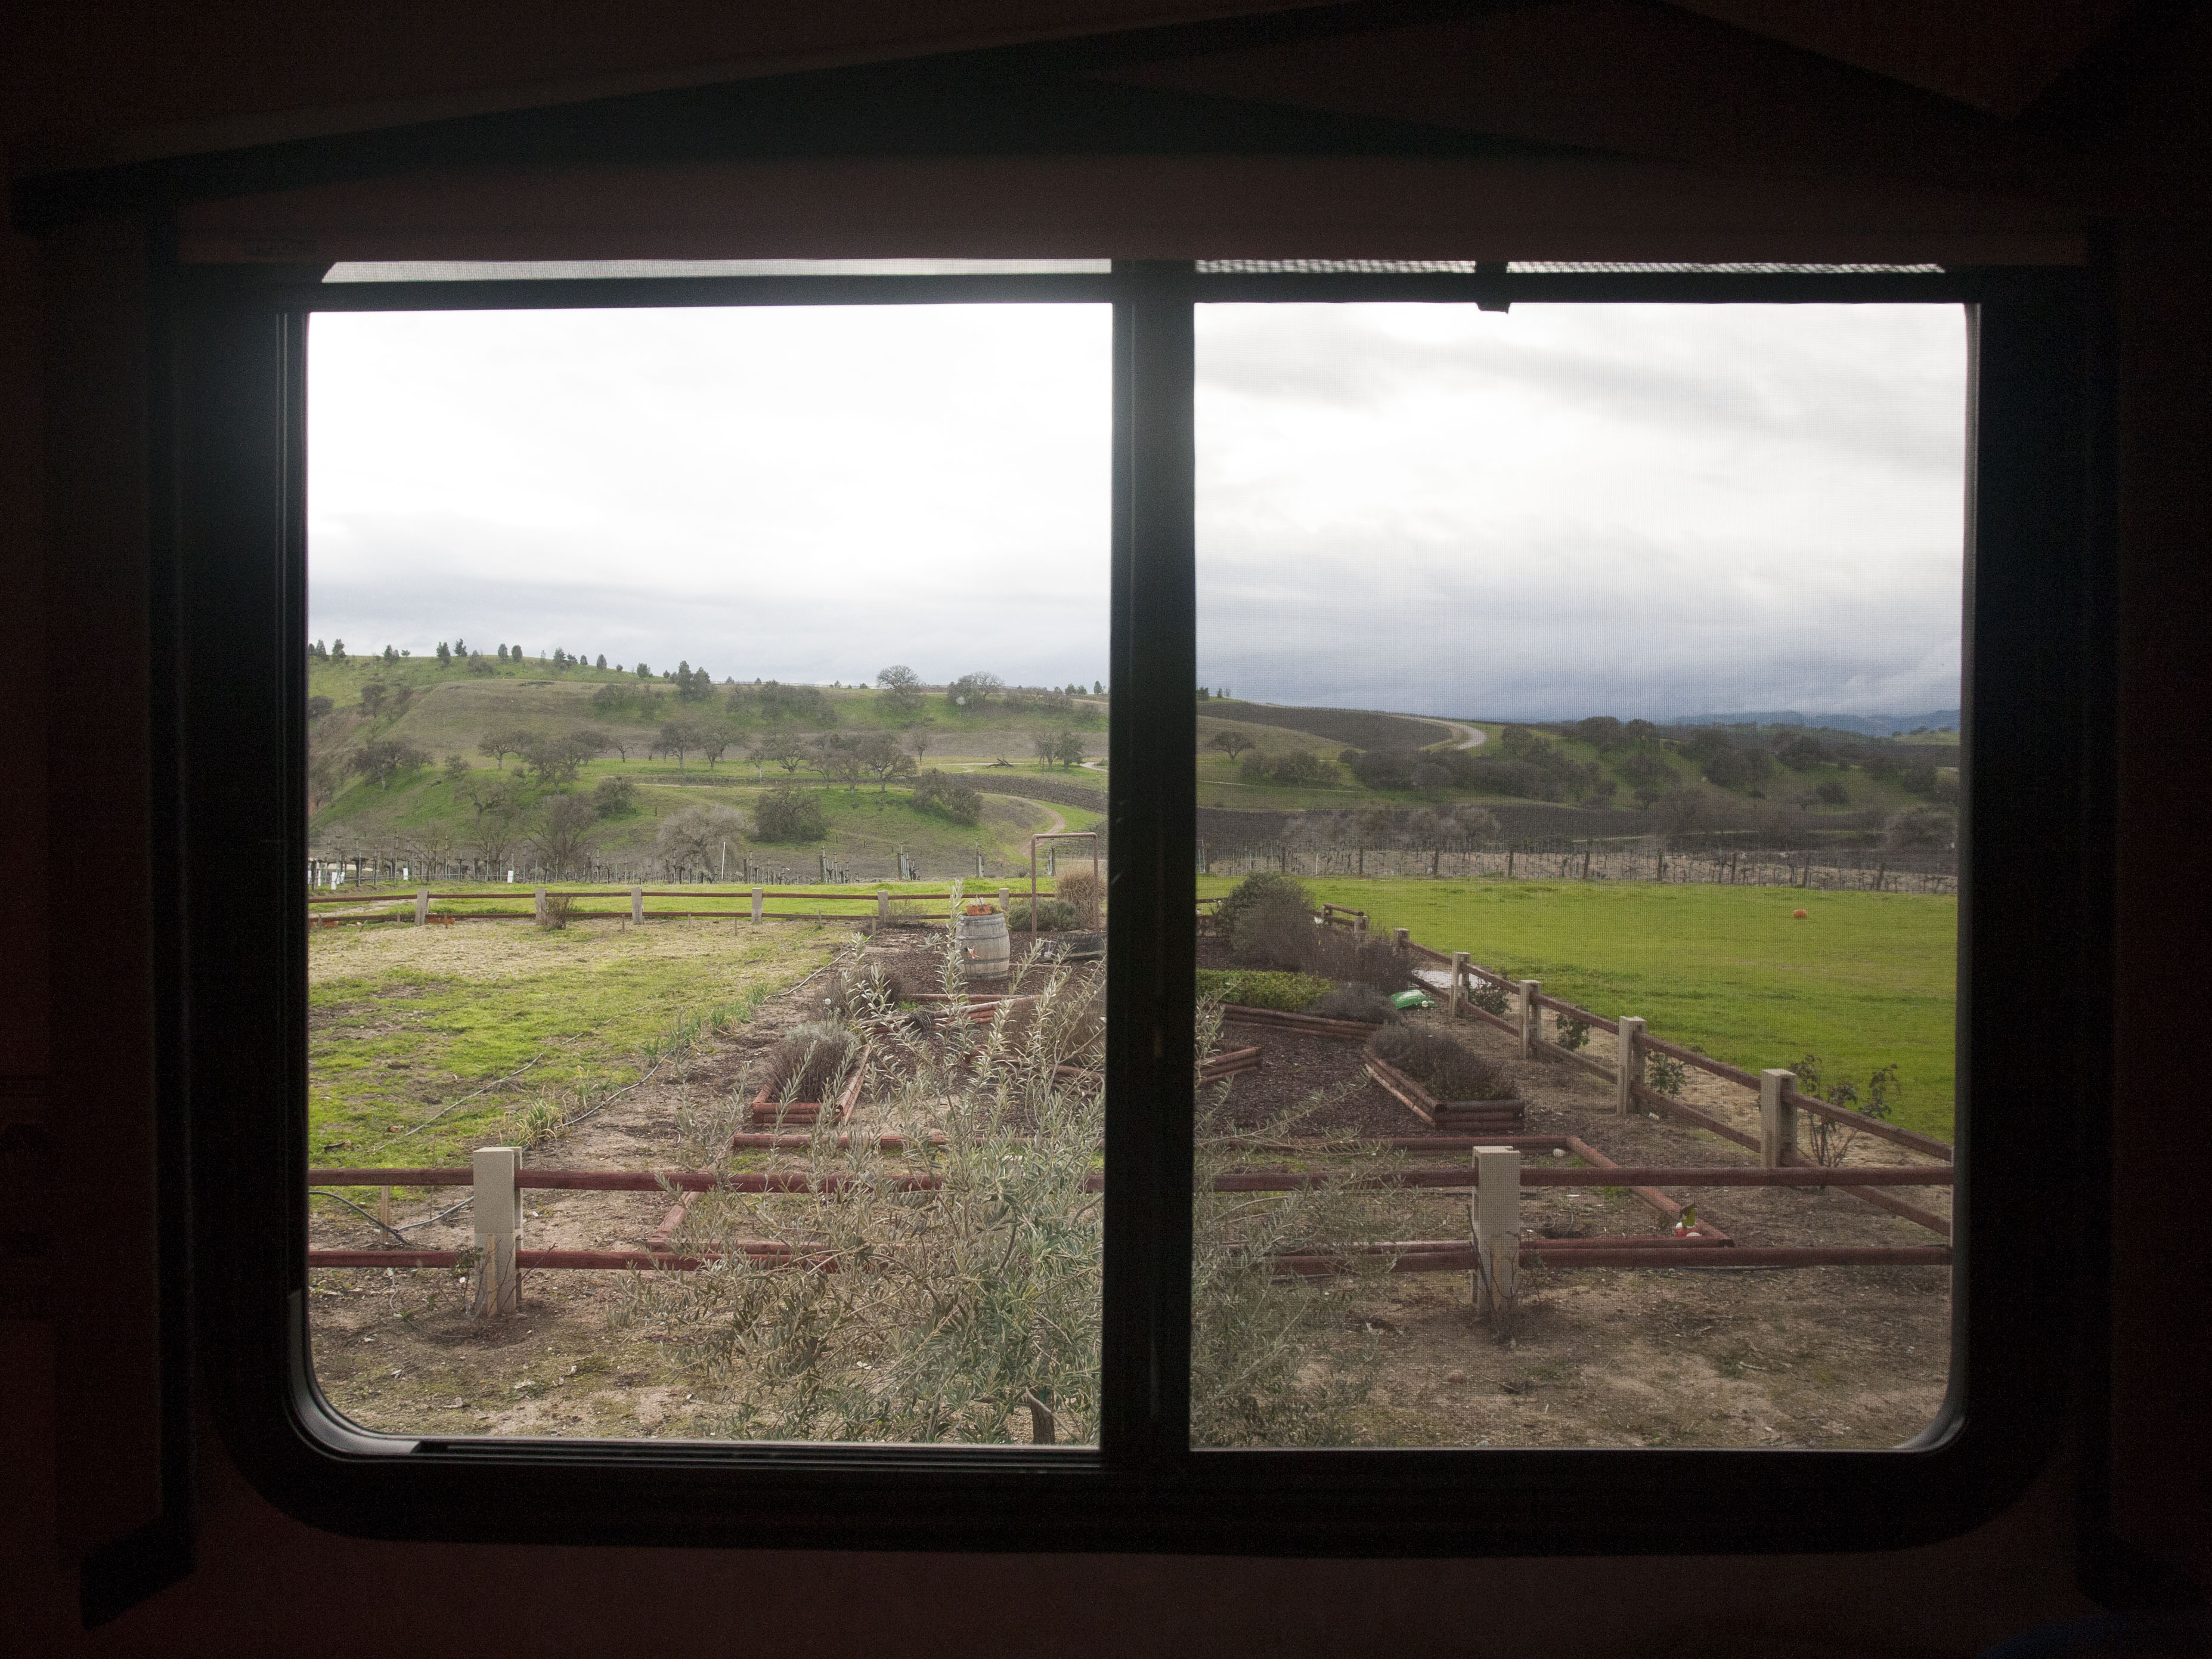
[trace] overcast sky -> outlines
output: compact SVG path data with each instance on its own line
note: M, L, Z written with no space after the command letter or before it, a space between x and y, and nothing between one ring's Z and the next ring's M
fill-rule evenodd
M1202 307L1199 331L1200 679L1246 697L1511 718L1796 709L1912 714L1957 705L1966 338L1957 307ZM980 669L1021 684L1105 677L1109 321L1103 307L319 314L311 332L311 632L358 652L460 638L671 666L680 658L738 678L853 683L901 661L933 682Z

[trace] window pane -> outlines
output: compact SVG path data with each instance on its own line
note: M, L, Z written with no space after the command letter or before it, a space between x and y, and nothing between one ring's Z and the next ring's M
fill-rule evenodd
M1201 306L1198 320L1200 959L1201 1044L1193 1438L1207 1445L1888 1447L1914 1436L1938 1411L1948 1378L1966 350L1955 307Z
M1083 1443L1096 1437L1099 1292L1110 313L1098 305L319 314L310 344L311 1316L317 1377L337 1409L369 1428L404 1433Z

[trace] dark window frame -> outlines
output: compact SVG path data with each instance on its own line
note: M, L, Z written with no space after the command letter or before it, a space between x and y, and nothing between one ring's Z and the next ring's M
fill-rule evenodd
M2008 270L1899 275L1200 273L1190 264L1118 264L1103 276L736 278L316 285L313 272L171 267L163 424L174 507L155 554L173 629L155 702L177 752L164 788L177 834L155 866L178 899L172 931L185 1033L167 1115L185 1125L191 1166L164 1172L192 1217L192 1305L201 1387L232 1454L272 1502L319 1527L391 1538L852 1548L1159 1550L1331 1555L1761 1552L1897 1547L1956 1534L1996 1513L2051 1459L2069 1419L2078 1355L2054 1363L2051 1331L2072 1332L2100 1251L2096 1204L2053 1208L2062 1176L2101 1165L2106 1070L2099 1024L2071 1011L2061 964L2106 936L2112 833L2095 804L2112 741L2110 550L2103 544L2087 283L2079 270ZM316 1393L306 1346L304 318L319 309L985 301L1109 302L1114 307L1112 877L1104 1403L1099 1449L805 1446L410 1438L368 1434L339 1420ZM1951 1399L1930 1432L1897 1451L1191 1450L1186 1444L1191 1165L1188 686L1194 682L1191 323L1199 302L1395 299L1441 302L1919 301L1966 305L1973 319L1965 700L1970 729L1962 849L1957 1283ZM1975 1102L1990 1102L1999 1133L1977 1137Z

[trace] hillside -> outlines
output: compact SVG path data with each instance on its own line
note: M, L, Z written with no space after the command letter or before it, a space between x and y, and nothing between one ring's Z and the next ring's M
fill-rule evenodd
M690 808L721 809L704 857L718 871L726 857L811 877L839 867L856 880L896 877L902 854L934 877L1025 871L1028 836L1042 831L1097 826L1104 815L1105 699L994 697L980 709L955 708L939 690L905 702L864 688L744 686L553 664L542 659L442 665L434 659L316 660L310 668L311 843L317 858L377 857L440 870L461 866L527 868L544 852L556 803L567 797L591 806L569 854L585 867L657 875L669 869L663 827ZM920 768L972 782L981 797L973 823L916 801L910 780L826 776L808 746L827 735L852 743L891 736L910 757L919 738ZM762 838L759 805L778 785L796 786L821 815L820 834L775 842ZM1082 766L1038 762L1036 738L1072 732L1085 754ZM714 739L675 754L659 740L670 720L708 727ZM562 739L575 740L565 764L557 749ZM395 761L379 773L372 764L381 752Z

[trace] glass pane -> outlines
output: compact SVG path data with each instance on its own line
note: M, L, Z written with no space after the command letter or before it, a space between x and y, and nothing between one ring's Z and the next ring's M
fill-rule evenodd
M408 1434L1083 1443L1096 1437L1099 1303L1110 315L1103 306L320 314L310 343L311 1316L317 1377L337 1410L370 1428Z
M1939 1411L1948 1370L1966 339L1956 307L1220 306L1198 315L1198 913L1201 1043L1193 1437L1201 1445L1885 1447L1910 1439Z

